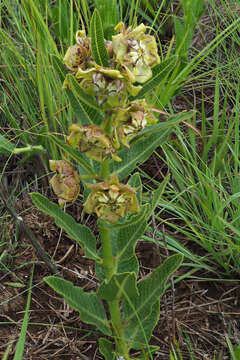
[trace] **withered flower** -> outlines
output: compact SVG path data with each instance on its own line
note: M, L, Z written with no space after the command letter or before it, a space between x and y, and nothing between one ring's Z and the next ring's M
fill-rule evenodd
M109 182L103 182L95 184L87 184L88 188L92 190L87 199L84 205L85 211L89 214L96 213L99 218L105 221L112 222L116 222L120 217L124 217L128 213L136 213L140 211L140 209L136 195L136 191L131 186L120 183L116 174Z
M109 136L102 131L98 126L92 125L84 125L72 124L69 129L69 134L67 138L68 144L75 148L79 148L80 152L85 152L88 157L99 162L103 162L106 158L110 156L116 161L121 161L121 159L117 156L116 151L113 147L112 142Z
M69 70L76 71L80 68L85 68L87 63L90 59L91 58L90 45L90 38L86 37L86 34L84 30L78 30L76 34L76 38L77 44L74 45L69 47L64 57L63 61Z
M145 126L150 126L156 123L157 119L154 115L149 106L144 99L130 102L127 106L119 108L114 118L112 123L113 129L113 139L114 147L118 149L121 143L128 148L130 140L134 138L139 132L145 128Z
M86 93L95 97L98 104L104 108L113 108L121 106L125 104L127 100L127 92L134 96L141 90L141 86L133 86L129 79L125 76L118 70L107 68L94 64L94 67L84 70L79 68L76 74L76 78L80 81L80 85Z
M115 55L117 60L125 71L131 82L135 82L144 83L152 77L152 72L151 68L159 63L160 63L156 41L154 37L150 35L145 34L146 28L144 24L141 24L134 29L130 27L126 29L123 23L121 22L114 28L120 32L120 33L112 38L113 51Z
M67 202L74 202L78 196L80 189L79 177L77 172L70 163L64 160L50 160L49 162L50 170L57 172L50 181L52 187L55 194L57 195L59 204L61 207Z

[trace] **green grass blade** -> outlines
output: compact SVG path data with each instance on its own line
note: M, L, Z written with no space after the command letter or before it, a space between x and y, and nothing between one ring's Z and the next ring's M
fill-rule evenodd
M33 266L29 284L29 288L27 300L24 317L23 321L19 338L16 348L15 353L13 360L21 360L23 357L24 348L26 337L27 330L28 324L29 312L31 300L32 282L33 280L34 268Z

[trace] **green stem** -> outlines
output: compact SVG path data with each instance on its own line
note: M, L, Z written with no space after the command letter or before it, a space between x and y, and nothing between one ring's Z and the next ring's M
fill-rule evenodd
M111 322L114 334L117 353L119 356L123 356L124 360L130 360L128 347L124 333L124 329L121 317L119 300L114 300L112 301L108 301L109 310L110 312ZM103 226L100 228L101 234L101 238L103 250L103 265L105 272L107 281L109 281L114 273L116 272L116 260L113 255L110 237L110 229Z
M25 147L19 148L15 148L13 151L14 154L17 154L29 152L40 152L40 153L45 151L45 149L40 145L36 146L38 145L32 146L33 145L28 145Z

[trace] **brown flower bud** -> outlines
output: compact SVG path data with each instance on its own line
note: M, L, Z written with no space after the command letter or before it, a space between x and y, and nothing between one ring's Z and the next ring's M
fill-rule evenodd
M54 192L58 197L59 206L63 206L67 202L74 202L78 196L80 189L79 178L77 172L70 163L64 160L50 160L49 163L50 168L52 171L56 171L56 173L50 181L52 187Z

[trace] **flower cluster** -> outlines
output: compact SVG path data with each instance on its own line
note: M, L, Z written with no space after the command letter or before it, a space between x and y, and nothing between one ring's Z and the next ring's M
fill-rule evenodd
M139 205L136 196L136 191L130 186L119 183L117 176L115 175L111 180L107 182L103 182L95 184L87 184L88 188L92 190L86 202L84 207L86 212L90 214L94 212L98 215L97 216L103 220L111 222L116 222L118 218L126 215L126 213L134 213L139 212Z
M125 27L121 21L115 28L120 34L112 36L112 41L105 40L105 45L109 58L109 67L104 67L99 65L94 62L91 50L91 40L86 35L85 31L77 31L76 38L76 44L68 48L67 52L63 60L68 69L72 71L73 74L78 81L80 86L86 93L95 97L99 106L104 110L126 105L128 101L128 95L136 96L142 87L141 85L152 77L152 68L160 62L156 42L153 36L145 34L146 28L144 24L141 24L134 29ZM69 85L65 81L64 88Z
M142 88L142 84L152 78L152 68L160 62L155 37L145 34L146 28L143 23L133 29L127 27L121 22L114 29L119 33L113 37L111 41L104 40L107 53L109 58L107 67L101 66L95 62L91 47L91 40L82 29L76 32L76 44L69 47L63 60L67 68L76 79L81 89L88 95L95 98L100 110L106 114L101 126L93 125L71 124L67 138L67 144L77 149L91 159L101 163L110 158L115 161L122 161L116 152L122 147L130 148L131 142L146 126L150 126L156 123L157 119L153 114L150 106L143 99L139 100L129 101L129 96L135 97ZM134 213L140 211L135 190L129 186L119 183L117 176L113 175L96 184L86 184L91 191L84 206L86 212L90 214L95 212L98 217L106 221L114 222L128 213ZM79 182L77 173L68 162L62 160L58 161L50 161L50 169L57 172L51 180L52 188L58 197L60 206L69 201L74 202L79 192ZM70 84L65 80L62 88L67 88Z
M67 139L68 144L75 148L79 148L80 152L85 152L88 157L94 160L99 162L103 162L106 158L110 156L116 161L122 160L116 155L116 151L113 146L111 139L102 129L97 126L93 125L84 125L72 124L69 129L69 135Z

